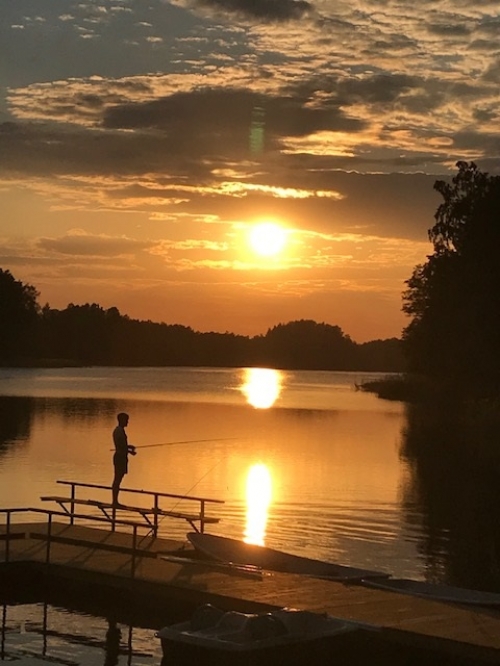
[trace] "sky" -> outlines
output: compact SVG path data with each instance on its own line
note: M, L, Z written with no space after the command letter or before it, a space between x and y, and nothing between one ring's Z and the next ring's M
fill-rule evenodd
M338 326L356 342L398 337L409 321L401 311L403 293L414 268L433 252L427 233L442 197L432 188L436 180L452 178L458 160L474 161L488 173L500 173L500 18L496 0L214 0L0 0L0 267L39 289L39 304L63 309L69 304L97 303L134 318L190 326L195 330L260 335L277 324L305 318Z

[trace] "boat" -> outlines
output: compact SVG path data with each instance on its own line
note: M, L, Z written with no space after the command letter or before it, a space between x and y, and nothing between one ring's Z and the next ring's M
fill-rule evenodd
M304 574L310 576L342 581L352 581L369 580L373 578L390 578L387 573L326 562L296 555L263 546L248 544L242 541L225 537L205 533L191 532L186 536L197 551L217 561L239 565L252 565L264 569L288 573Z
M447 585L427 583L427 582L401 578L389 578L384 580L378 579L368 579L360 582L364 585L373 588L402 593L422 597L436 601L447 602L470 605L496 607L500 606L500 593L475 590Z
M181 665L198 663L222 665L255 666L302 663L306 657L308 664L315 663L315 654L320 664L328 644L334 651L347 644L341 640L344 635L378 630L371 626L311 611L285 608L259 613L245 613L234 611L224 611L210 604L205 604L197 609L189 620L164 627L155 634L161 641L164 664L173 663Z

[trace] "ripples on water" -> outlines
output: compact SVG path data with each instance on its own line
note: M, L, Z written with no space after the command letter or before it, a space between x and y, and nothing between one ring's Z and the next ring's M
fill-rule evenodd
M59 370L0 370L0 472L0 505L5 506L39 506L42 494L58 494L57 478L110 485L111 479L111 435L117 411L130 412L129 440L143 448L131 462L124 486L223 499L226 503L211 510L223 519L211 532L243 539L252 519L252 534L274 548L349 565L391 572L395 576L433 579L485 589L500 586L496 539L491 516L500 512L491 478L471 483L468 463L456 464L456 456L447 456L446 474L438 473L444 462L431 454L450 428L432 431L433 423L420 415L410 420L404 405L380 400L354 387L369 378L367 374L315 372L281 372L265 369L90 368ZM164 521L160 527L169 535L184 539L187 525L181 521ZM257 467L262 472L256 492L248 494L248 479ZM269 498L265 504L258 486L269 477ZM473 511L474 521L465 519Z
M253 525L254 537L273 547L327 560L421 576L422 567L414 546L417 522L408 531L403 524L399 501L400 487L404 480L398 451L404 413L401 404L384 402L354 388L369 376L326 372L284 372L267 369L84 368L57 370L0 370L0 393L30 399L24 420L19 416L19 434L13 433L0 470L4 501L13 506L39 505L39 495L55 493L56 479L110 484L110 435L118 410L130 412L129 441L146 447L131 462L125 486L214 497L225 500L223 507L213 507L223 520L213 531L237 538L244 537L250 511L260 512L260 528ZM254 507L246 487L249 475L259 464L269 477L269 505ZM185 537L186 524L171 521L162 525L172 536ZM253 501L262 497L262 482L258 482ZM162 446L162 442L190 442L194 444ZM27 474L33 477L31 486L21 483Z
M125 660L127 664L137 666L161 666L161 647L153 628L136 627L105 618L41 603L35 604L7 605L2 606L2 614L0 659L15 665L25 663L30 666L46 666L51 663L67 666L115 666Z

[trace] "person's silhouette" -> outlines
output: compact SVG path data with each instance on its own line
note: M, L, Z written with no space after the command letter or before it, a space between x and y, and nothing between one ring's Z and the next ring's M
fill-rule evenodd
M128 444L127 434L125 430L129 421L129 415L121 411L117 416L118 423L113 432L113 439L115 450L113 457L114 473L114 477L112 485L112 504L117 507L123 506L118 502L118 496L121 482L124 476L128 471L128 453L135 455L136 451L134 446Z

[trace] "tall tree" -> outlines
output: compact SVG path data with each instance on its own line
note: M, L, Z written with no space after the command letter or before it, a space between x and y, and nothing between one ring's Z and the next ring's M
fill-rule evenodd
M442 378L459 379L500 386L500 177L481 172L474 163L457 162L458 172L451 182L437 181L434 186L444 199L436 211L434 225L428 232L434 251L425 264L417 266L407 283L408 287L403 296L403 311L413 319L403 332L403 340L411 370Z
M37 301L38 293L32 285L25 284L18 280L7 270L0 269L0 361L1 365L17 364L24 358L36 356L36 330L38 321L39 307Z

